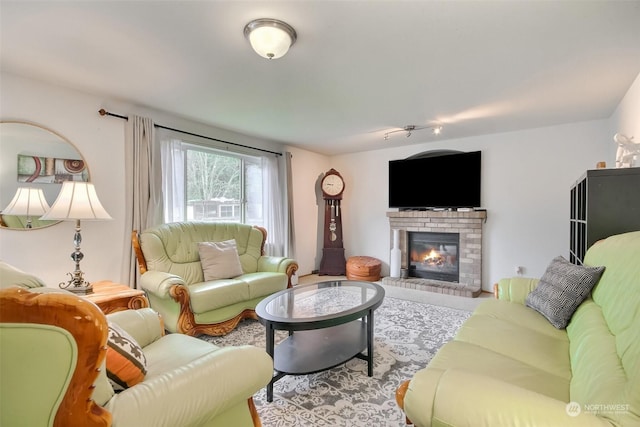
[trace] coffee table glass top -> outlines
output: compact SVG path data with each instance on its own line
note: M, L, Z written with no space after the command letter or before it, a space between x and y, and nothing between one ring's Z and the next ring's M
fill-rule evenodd
M384 289L380 286L369 282L343 280L339 281L330 281L307 285L296 286L269 297L263 303L259 315L272 321L281 321L290 322L316 320L342 315L361 310L379 303L384 296Z

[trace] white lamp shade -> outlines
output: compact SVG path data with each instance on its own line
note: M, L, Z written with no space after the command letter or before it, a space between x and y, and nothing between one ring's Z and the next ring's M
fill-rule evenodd
M261 56L268 59L276 59L285 55L296 40L297 36L295 30L289 25L281 21L265 18L255 20L249 23L245 28L244 32L255 52Z
M39 216L45 213L50 208L44 196L42 189L38 188L23 187L19 187L10 203L1 213L5 215L16 215Z
M101 204L98 198L93 184L85 182L65 181L58 196L49 210L39 219L48 220L105 220L112 219Z

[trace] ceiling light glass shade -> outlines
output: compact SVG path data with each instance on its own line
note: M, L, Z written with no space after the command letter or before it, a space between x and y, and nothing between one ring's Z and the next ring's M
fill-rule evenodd
M65 181L59 194L51 207L40 219L47 220L105 220L112 219L103 207L97 196L94 185L86 182Z
M284 56L295 42L297 38L296 30L285 22L274 19L264 18L252 21L245 26L244 31L244 35L249 41L253 49L261 56L268 59L276 59Z
M16 215L39 216L45 213L50 208L44 196L42 189L38 188L19 187L10 203L6 208L2 210L2 214L7 215Z

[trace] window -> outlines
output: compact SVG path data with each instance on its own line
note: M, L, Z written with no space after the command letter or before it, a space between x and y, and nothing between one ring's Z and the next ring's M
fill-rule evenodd
M188 220L207 221L214 222L219 221L245 223L260 225L264 224L262 198L262 173L261 158L247 155L226 152L206 147L188 144L181 144L184 162L184 181L185 189L184 218Z
M236 151L229 147L222 148L177 138L170 132L158 135L160 149L153 154L155 161L160 163L158 180L161 184L158 197L154 196L151 201L154 205L161 200L162 221L167 222L189 221L234 222L265 227L269 236L264 249L268 255L291 256L293 252L289 243L287 184L287 161L274 153L252 155Z

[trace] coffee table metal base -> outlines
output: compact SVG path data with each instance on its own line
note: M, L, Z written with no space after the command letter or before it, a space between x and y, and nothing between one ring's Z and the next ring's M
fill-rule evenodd
M370 310L361 320L357 320L347 323L320 329L304 330L290 332L290 336L274 347L274 338L275 330L270 324L266 326L267 352L273 358L275 374L267 387L267 402L273 402L273 384L285 375L301 375L314 373L333 368L356 357L365 360L368 365L368 376L373 376L373 310Z

